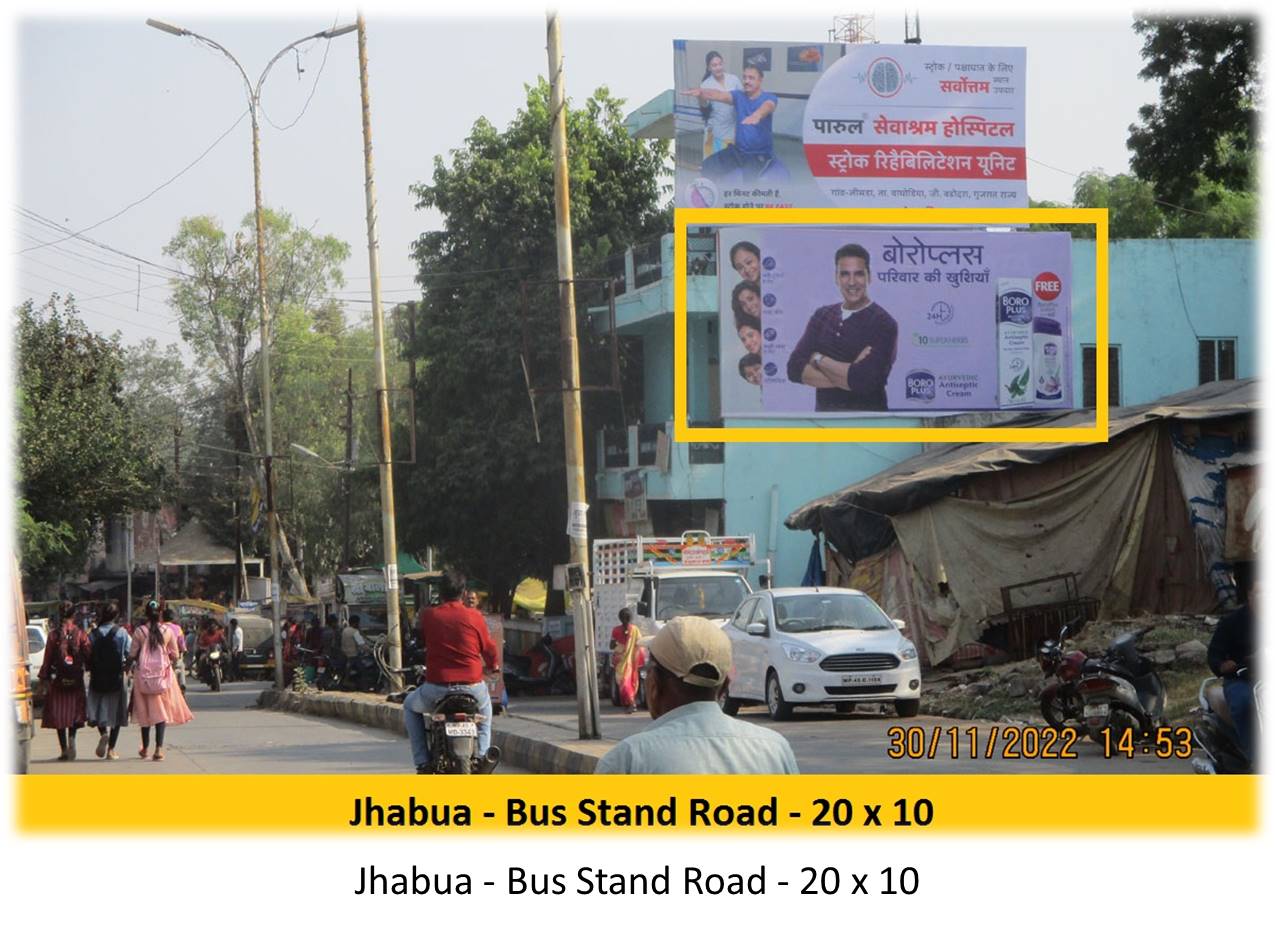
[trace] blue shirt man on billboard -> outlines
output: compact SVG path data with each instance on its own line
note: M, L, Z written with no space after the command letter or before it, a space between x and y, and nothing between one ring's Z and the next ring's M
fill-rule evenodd
M887 411L886 383L897 354L897 323L884 309L870 299L868 292L871 277L869 253L860 244L847 244L835 253L836 280L843 302L818 308L813 314L802 336L789 357L787 372L789 380L816 388L816 411Z
M686 95L734 105L737 123L734 144L704 160L701 170L706 177L718 179L738 170L746 180L756 179L775 162L772 126L772 116L778 104L777 95L762 91L763 74L757 65L747 65L742 72L743 90L722 91L710 88L695 88L683 91Z

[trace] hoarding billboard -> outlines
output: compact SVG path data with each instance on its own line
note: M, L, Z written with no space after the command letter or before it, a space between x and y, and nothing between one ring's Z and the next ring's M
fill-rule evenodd
M1073 407L1070 234L1065 233L926 228L765 226L729 227L718 234L722 414L727 417L835 417L894 414L923 417L963 411L1064 409Z
M852 45L675 40L676 204L683 207L1026 207L1025 48L906 45Z

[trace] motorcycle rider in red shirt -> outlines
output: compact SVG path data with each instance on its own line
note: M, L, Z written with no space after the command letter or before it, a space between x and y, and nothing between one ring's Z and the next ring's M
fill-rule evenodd
M438 606L422 608L419 618L421 640L426 650L426 679L404 700L404 718L410 741L413 760L419 775L431 771L430 763L427 720L437 702L451 690L466 690L478 700L481 719L477 727L479 756L485 758L490 747L492 707L489 691L483 678L484 664L494 672L499 672L500 657L481 613L463 603L464 580L449 569L440 585L441 602Z

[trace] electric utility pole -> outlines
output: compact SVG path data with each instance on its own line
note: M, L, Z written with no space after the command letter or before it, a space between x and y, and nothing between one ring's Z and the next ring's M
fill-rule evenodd
M377 391L380 428L380 447L379 464L386 591L388 663L391 668L401 667L401 634L399 610L399 585L393 483L392 454L385 355L384 322L380 291L375 189L374 185L365 21L361 11L357 17L358 42L365 166L365 193L370 280L375 348ZM390 691L400 690L400 676L396 673L390 673Z
M582 567L583 583L572 591L576 653L577 696L579 733L581 739L599 739L598 700L593 620L590 597L588 532L579 363L574 293L566 119L566 97L563 72L560 22L556 10L547 12L548 63L551 86L552 144L554 163L557 264L560 306L560 333L562 353L563 410L568 502L568 532L571 562Z

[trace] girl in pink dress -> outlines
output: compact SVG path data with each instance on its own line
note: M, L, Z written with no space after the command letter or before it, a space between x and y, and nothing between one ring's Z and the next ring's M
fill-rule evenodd
M170 628L160 622L158 605L152 601L147 607L147 620L134 631L130 657L134 672L133 705L133 721L141 727L141 747L138 755L145 759L149 751L150 728L154 725L156 734L154 761L161 761L164 757L163 746L167 724L180 725L190 721L193 717L181 693L173 667L179 656L177 641Z

